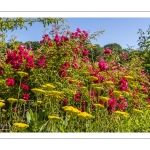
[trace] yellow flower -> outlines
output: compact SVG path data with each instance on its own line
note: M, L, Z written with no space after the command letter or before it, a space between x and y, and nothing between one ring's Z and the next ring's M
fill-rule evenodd
M131 76L124 76L124 78L129 79L135 79Z
M46 85L42 85L43 89L44 88L48 87Z
M41 94L45 93L45 91L41 89L35 88L34 88L30 90L36 94Z
M89 118L95 118L90 114L89 114L86 112L82 112L76 115L79 115L77 116L84 119Z
M56 88L51 84L45 84L45 86L51 88Z
M0 102L5 102L5 101L0 99Z
M94 76L88 76L88 79L91 81L98 80L98 78Z
M101 87L95 87L93 88L99 91L103 90L103 88Z
M125 91L123 91L123 93L125 96L129 96L131 94L129 92Z
M23 99L19 99L19 101L23 103L27 101Z
M8 98L7 100L11 103L13 103L17 101L17 99L13 98Z
M99 96L100 99L104 101L107 101L111 98L107 97Z
M149 108L150 108L150 104L149 104L147 105L145 106Z
M124 116L124 117L128 117L130 115L128 113L121 111L115 111L116 114L120 114Z
M13 124L15 127L24 128L28 128L30 126L28 124L22 123L15 123Z
M7 111L5 109L1 109L3 110L1 111L5 113Z
M0 103L0 108L6 105L4 104L6 103L0 102Z
M37 103L40 104L43 102L39 100L38 99Z
M138 109L134 109L132 110L139 113L143 113L143 111Z
M113 91L114 96L118 97L123 96L121 94L123 93L120 91Z
M49 119L56 120L60 120L60 117L56 116L48 116Z
M63 83L57 82L56 83L56 84L61 85Z
M105 107L101 104L94 104L94 106L102 108L103 108Z
M63 107L62 107L65 111L76 114L80 113L81 111L78 110L78 109L71 106L65 106Z
M113 85L115 83L112 81L105 81L104 83L109 85Z
M20 71L17 71L17 75L18 74L22 77L29 75L28 74L28 73Z

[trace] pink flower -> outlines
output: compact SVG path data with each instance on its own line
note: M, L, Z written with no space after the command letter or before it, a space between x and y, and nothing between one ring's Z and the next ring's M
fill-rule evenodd
M146 76L146 74L143 70L142 72L141 70L142 76Z
M63 105L64 103L66 105L68 102L67 98L66 100L65 98L63 101Z
M9 86L14 86L15 85L15 81L14 78L8 78L6 82L6 85Z
M26 100L29 100L29 94L22 94L22 98Z
M106 48L106 50L102 53L105 54L110 54L111 55L112 54L112 50L108 48Z
M88 56L88 52L89 53L85 48L83 51L83 56Z
M21 85L24 90L27 91L29 90L29 88L27 84L26 83L22 83Z
M44 66L46 62L46 58L42 57L44 58L39 59L37 62L37 66L42 67Z
M79 102L78 101L81 96L81 94L80 93L76 93L74 96L74 97L75 102Z
M127 58L127 54L126 53L122 53L122 55L121 55L123 60L126 60Z
M53 45L52 42L49 42L48 45L51 46Z
M100 71L105 71L108 67L108 66L107 62L101 61L100 61L98 65L99 65Z

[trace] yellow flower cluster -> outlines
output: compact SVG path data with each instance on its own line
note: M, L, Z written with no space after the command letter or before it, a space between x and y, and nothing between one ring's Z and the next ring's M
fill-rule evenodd
M94 104L95 108L96 107L104 108L104 105L100 104Z
M15 127L24 128L28 128L30 126L28 124L22 123L15 123L13 124Z
M120 91L113 91L113 95L117 97L121 97L122 95L121 96L122 92Z
M86 71L85 72L84 70L83 75L90 75L90 73Z
M94 76L88 76L88 79L91 81L98 80L98 78Z
M46 87L51 88L55 88L53 85L48 83L49 84L45 84Z
M21 71L17 71L17 75L18 74L22 77L29 75L28 74L28 73Z
M78 117L79 117L83 119L90 118L88 119L95 118L90 114L89 114L86 112L80 112L78 115L77 113Z
M0 102L0 103L0 108L6 105L4 104L6 103Z
M7 100L11 103L16 102L18 100L14 98L8 98Z
M66 112L76 114L80 113L81 111L78 110L78 109L71 106L65 106L63 107L62 107Z
M113 85L115 83L112 81L105 81L104 84Z
M48 116L49 119L56 120L60 120L60 117L56 116Z
M63 93L64 92L56 91L49 91L46 96L48 97L61 98L61 96Z
M138 109L134 109L132 110L139 113L143 113L143 111Z
M35 88L34 88L30 90L36 94L41 94L45 93L45 91L41 89Z
M125 112L121 111L115 111L116 114L120 114L124 116L125 117L129 117L129 114Z
M124 78L133 80L134 78L131 76L124 76Z
M106 101L106 102L111 98L107 97L99 96L100 100Z

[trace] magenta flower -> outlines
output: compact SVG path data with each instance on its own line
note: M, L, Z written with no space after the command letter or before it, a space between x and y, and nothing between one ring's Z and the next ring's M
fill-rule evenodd
M83 52L83 56L88 56L88 52L89 54L88 50L84 49Z
M29 94L22 94L22 98L25 100L29 100Z
M28 85L26 83L22 83L21 85L24 90L24 91L28 91L29 89Z
M111 55L112 54L112 50L108 48L102 53L105 54L110 54Z
M8 78L6 82L6 85L9 86L14 86L15 85L15 81L14 78Z

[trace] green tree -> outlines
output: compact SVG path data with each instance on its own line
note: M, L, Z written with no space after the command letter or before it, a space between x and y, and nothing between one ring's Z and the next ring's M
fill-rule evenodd
M112 51L116 51L115 52L120 54L121 53L123 52L122 48L119 44L115 43L112 43L104 45L104 49L106 49L108 47L112 49Z

